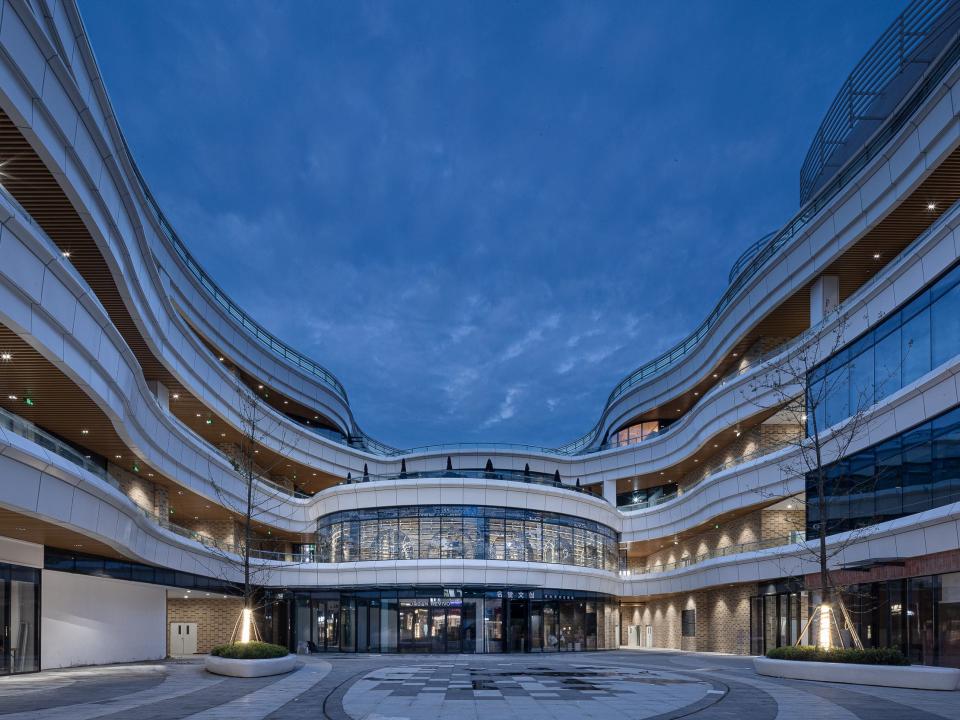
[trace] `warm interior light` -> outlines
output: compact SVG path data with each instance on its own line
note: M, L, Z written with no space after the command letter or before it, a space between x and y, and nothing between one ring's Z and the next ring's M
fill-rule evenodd
M251 639L252 614L250 608L245 608L242 610L241 621L241 626L240 643L249 643Z
M830 649L832 644L831 640L832 636L830 624L832 619L831 616L831 606L828 604L821 604L819 611L819 639L818 646L823 649Z
M12 354L8 352L4 352L0 353L0 360L4 361L8 361L12 360Z
M926 207L928 211L932 211L936 209L936 203L934 202L928 202Z

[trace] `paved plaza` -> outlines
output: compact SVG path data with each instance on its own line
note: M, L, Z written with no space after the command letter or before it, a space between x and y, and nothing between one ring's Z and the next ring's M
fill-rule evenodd
M525 720L647 719L664 720L677 718L751 720L774 720L778 718L890 720L960 719L960 692L942 693L780 680L754 675L750 659L729 656L649 651L618 651L562 655L451 655L447 656L333 655L305 657L296 672L275 678L249 679L223 678L207 674L198 660L63 670L0 679L0 716L4 720L180 720L239 720L282 719L377 720L428 719L460 720L521 718Z

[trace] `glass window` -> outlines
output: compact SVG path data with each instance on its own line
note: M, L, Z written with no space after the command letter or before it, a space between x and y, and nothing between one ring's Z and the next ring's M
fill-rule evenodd
M902 382L904 386L909 384L930 371L930 318L929 309L924 309L905 322L902 328L901 345L902 371Z
M681 611L681 637L696 637L696 618L695 609L686 609Z
M531 562L543 562L543 552L541 526L540 520L526 520L524 524L525 552L527 560Z
M952 667L960 667L960 572L940 575L940 591L937 605L938 611L938 624L939 664Z
M420 542L419 533L419 519L416 513L416 508L400 508L398 524L399 530L399 559L404 560L414 560L419 558L419 546Z
M956 284L934 302L931 309L932 343L932 365L936 367L942 364L960 352L960 284Z
M526 560L524 534L524 524L523 520L517 519L507 519L505 522L505 541L506 559L521 561Z
M420 559L439 559L441 555L441 519L438 512L439 508L433 507L420 507Z

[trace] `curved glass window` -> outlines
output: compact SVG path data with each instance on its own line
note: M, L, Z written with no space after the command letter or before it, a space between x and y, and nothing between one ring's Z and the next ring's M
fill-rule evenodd
M817 429L822 430L832 426L878 402L960 353L960 265L956 265L915 296L899 310L891 313L879 324L853 341L810 372L808 379L808 397L823 398L824 402L815 403ZM812 432L813 416L808 419L808 431Z
M429 559L481 559L555 563L602 569L614 572L618 570L618 535L611 528L586 519L549 512L485 506L445 505L430 505L369 509L338 512L319 518L317 530L316 561L325 563Z

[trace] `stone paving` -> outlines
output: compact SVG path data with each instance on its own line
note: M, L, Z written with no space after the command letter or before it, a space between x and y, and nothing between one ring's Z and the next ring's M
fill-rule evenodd
M330 655L305 657L296 671L284 676L254 679L225 678L207 674L198 660L86 668L0 678L0 720L258 720L316 719L330 720L503 720L516 717L525 720L672 720L680 718L746 720L935 720L960 718L960 692L929 692L782 680L755 675L749 658L664 651L614 651L572 654L518 655Z

